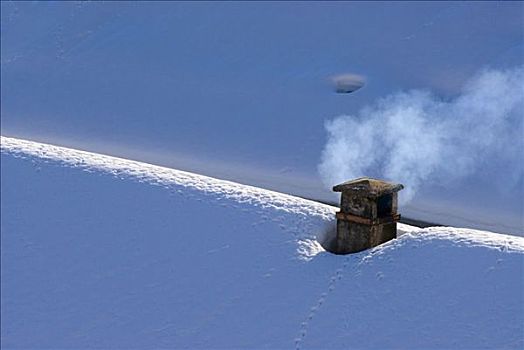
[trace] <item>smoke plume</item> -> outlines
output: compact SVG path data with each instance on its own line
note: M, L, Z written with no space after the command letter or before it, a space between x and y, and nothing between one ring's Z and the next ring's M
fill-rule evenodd
M452 99L445 100L427 91L416 90L396 93L379 100L373 105L363 108L357 115L344 115L328 121L324 124L328 134L328 140L322 153L319 171L325 184L330 187L340 182L361 176L372 176L403 183L406 187L401 198L409 201L421 187L460 180L481 172L487 167L496 167L498 176L515 184L522 181L524 170L524 136L523 131L524 109L524 66L506 70L483 70L465 84L460 95Z

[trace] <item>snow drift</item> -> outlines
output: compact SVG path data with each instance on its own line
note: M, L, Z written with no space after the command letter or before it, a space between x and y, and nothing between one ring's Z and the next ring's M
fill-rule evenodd
M325 252L318 241L333 227L336 208L279 193L143 163L22 140L2 137L1 228L1 318L2 347L9 348L311 348L521 348L524 344L523 268L524 238L479 231L445 227L420 229L400 224L401 237L375 249L348 256L336 256Z

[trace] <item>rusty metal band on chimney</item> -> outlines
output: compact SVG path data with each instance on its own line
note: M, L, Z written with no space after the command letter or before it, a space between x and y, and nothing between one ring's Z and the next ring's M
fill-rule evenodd
M361 224L370 225L389 223L394 222L398 222L400 219L400 214L396 214L389 216L380 218L372 219L367 218L347 213L341 212L340 211L335 214L337 219Z

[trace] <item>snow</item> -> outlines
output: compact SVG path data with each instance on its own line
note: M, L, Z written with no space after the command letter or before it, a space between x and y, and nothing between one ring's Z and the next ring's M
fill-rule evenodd
M336 208L284 194L144 163L2 136L1 229L1 330L3 348L393 348L522 348L524 344L524 293L523 276L524 238L482 231L447 227L417 228L399 224L399 238L369 251L347 256L335 256L324 251L319 242L333 226Z
M329 183L323 185L318 174L321 152L327 141L326 122L342 115L358 115L361 109L400 92L427 91L442 101L456 100L466 82L486 68L501 71L522 66L524 46L524 3L505 1L467 2L218 2L1 1L1 95L2 135L35 140L153 163L310 198L336 202ZM472 159L483 153L479 171L460 181L444 184L427 181L410 204L403 208L404 216L443 224L516 234L522 234L524 184L522 176L513 180L506 168L500 168L500 158L484 152L475 152ZM366 85L350 95L335 94L328 78L347 73L353 73L366 78ZM508 183L515 180L520 186L518 190L507 189ZM499 147L499 154L507 155L507 147ZM475 115L474 111L464 111L463 117ZM419 144L428 144L425 132ZM518 125L511 125L510 130L518 130ZM487 131L494 138L494 128ZM462 133L472 136L468 128Z

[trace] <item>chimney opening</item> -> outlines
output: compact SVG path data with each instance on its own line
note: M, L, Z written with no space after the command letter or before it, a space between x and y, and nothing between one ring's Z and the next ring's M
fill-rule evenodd
M379 218L383 218L391 215L392 213L393 194L386 194L386 195L380 196L377 201L377 215Z

